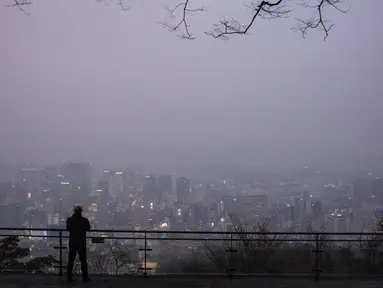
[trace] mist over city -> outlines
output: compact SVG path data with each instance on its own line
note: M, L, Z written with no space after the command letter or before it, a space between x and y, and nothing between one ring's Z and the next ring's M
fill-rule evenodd
M104 268L119 274L142 270L142 260L132 247L139 246L132 231L183 232L238 232L335 233L375 232L383 227L383 64L382 1L342 1L342 11L328 9L323 28L305 30L296 28L296 18L275 17L273 21L262 19L247 33L241 33L243 27L221 20L223 16L246 19L247 9L231 1L206 1L207 8L194 3L187 23L175 27L163 4L176 7L178 1L128 1L129 10L118 1L37 1L24 5L11 1L0 5L0 226L6 229L20 228L31 237L22 243L35 258L55 245L50 239L61 229L67 229L67 220L78 206L89 221L94 239L87 244L91 255L110 250L99 245L123 230L125 239L107 245L128 251L130 262L112 267L109 261ZM183 245L156 243L147 244L154 249L151 260L159 273L174 272L169 259L171 253L203 252L212 264L213 247L191 242ZM206 30L219 21L227 30ZM242 273L260 272L254 268L238 268ZM310 17L309 11L301 10L298 18ZM344 241L348 237L334 235L330 239ZM304 241L298 235L293 241ZM206 268L210 274L216 268Z

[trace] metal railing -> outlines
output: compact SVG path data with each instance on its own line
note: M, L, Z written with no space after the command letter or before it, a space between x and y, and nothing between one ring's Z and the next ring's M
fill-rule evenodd
M157 274L225 275L229 277L240 275L310 275L318 280L321 276L338 275L350 276L363 275L383 275L383 233L330 233L314 232L310 233L280 232L251 232L169 231L136 231L113 229L115 230L93 230L88 233L88 263L90 274L141 275L145 276ZM41 272L56 273L63 276L66 265L66 250L68 243L68 232L62 229L50 229L0 228L0 238L17 237L21 249L29 248L30 252L20 259L23 263L34 260L35 269ZM36 265L37 259L42 256L52 255L55 263ZM3 250L0 246L0 269L7 270L7 265L1 262ZM76 272L80 273L78 264Z

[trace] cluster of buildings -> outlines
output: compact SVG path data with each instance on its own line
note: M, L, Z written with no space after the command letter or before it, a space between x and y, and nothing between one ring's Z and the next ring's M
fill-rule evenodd
M74 204L81 204L94 229L144 230L177 230L232 231L239 222L254 226L263 219L268 219L267 226L268 231L295 231L299 232L322 231L339 233L346 232L359 232L373 229L375 222L383 218L383 181L379 177L370 175L347 183L341 179L336 183L301 180L263 184L259 181L246 183L225 180L217 183L205 183L193 182L187 177L172 175L159 175L140 173L133 169L108 169L96 176L90 163L78 163L66 162L59 165L39 168L26 166L14 170L12 178L0 182L0 227L49 228L63 228L67 217L71 214Z

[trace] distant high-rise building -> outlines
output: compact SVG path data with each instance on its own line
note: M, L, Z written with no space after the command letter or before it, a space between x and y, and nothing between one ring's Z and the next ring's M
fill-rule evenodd
M26 210L25 214L27 226L30 229L37 228L42 229L47 227L48 225L48 215L47 211L42 209L38 209L31 207ZM34 236L46 236L48 232L44 231L30 231L30 235L33 237Z
M159 195L157 189L157 183L156 178L153 174L145 176L145 177L143 181L143 197L142 199L145 206L150 204L151 203L158 202L159 198Z
M373 215L373 221L375 226L376 226L378 222L382 222L383 220L383 208L376 208L375 210L374 208Z
M112 170L110 176L110 184L109 182L110 188L110 195L114 197L120 197L125 195L123 194L127 194L127 185L126 172L122 170Z
M296 218L295 212L295 208L294 205L288 204L286 204L281 207L281 215L283 220L286 221L294 222Z
M267 195L261 194L256 194L254 195L239 195L234 198L237 206L236 212L238 213L237 217L242 217L245 219L249 220L254 217L265 216L267 215L268 211L268 199Z
M374 178L376 179L372 179L371 188L371 194L377 197L381 200L383 200L383 179L378 177Z
M138 177L138 173L133 169L128 169L127 172L127 177L128 185L131 186L137 186L139 181Z
M188 207L187 209L183 216L186 218L187 228L191 229L200 230L205 229L206 227L206 223L208 222L209 208L205 203L195 203Z
M91 193L92 189L91 163L65 163L63 167L62 173L64 177L65 182L70 182L73 184L77 185L78 189L78 193L76 199L78 204L80 204L86 207L89 205L88 200L88 195Z
M16 203L21 205L21 208L22 210L27 208L28 207L33 206L31 200L33 195L32 192L27 192L27 191L23 186L22 184L14 184L12 187L12 202Z
M171 175L162 175L158 177L157 185L160 201L163 201L171 196L173 186L172 177Z
M108 170L104 170L101 177L100 181L101 181L109 183L110 181L111 176L113 172L114 171Z
M21 227L22 221L21 222L22 209L20 205L18 204L0 204L0 227Z
M108 201L110 194L109 187L109 183L106 181L101 181L103 180L99 181L98 181L97 185L97 189L96 189L99 194L99 200L100 198L99 204L105 205L109 202Z
M139 177L137 172L133 169L127 169L126 172L126 179L127 193L128 193L130 198L135 198L137 195L139 188Z
M51 165L53 166L47 166L43 168L42 172L42 176L43 180L47 181L48 182L53 182L57 180L58 170L58 168L59 167Z
M222 196L223 196L217 188L213 185L206 185L205 200L206 201L211 202L215 202L219 201Z
M353 184L353 196L358 199L368 198L371 197L372 193L371 186L371 182L369 179L365 178L360 178L362 179L356 179Z
M325 218L325 232L334 233L345 233L350 232L351 228L351 224L348 213L339 210L335 210L335 212L326 215ZM334 238L346 238L343 236L331 237Z
M0 204L6 204L10 199L12 195L12 188L13 184L10 182L0 182Z
M296 207L293 205L288 204L287 207L288 214L288 218L287 218L288 220L293 222L295 221L297 216L296 213Z
M43 228L47 227L48 221L48 215L47 211L42 209L31 208L26 211L26 214L29 228Z
M109 183L106 181L99 181L97 184L97 191L99 194L99 202L98 202L96 218L98 224L98 228L102 229L106 229L108 224L108 214L109 208L108 210L109 194Z
M16 177L16 183L18 183L29 193L35 193L40 190L41 186L41 170L40 170L36 168L23 168L18 171L17 179Z
M322 211L322 202L319 200L312 200L311 203L311 217L315 220L319 219L321 215Z
M65 217L72 213L74 205L81 204L79 201L80 200L79 196L80 190L79 186L71 182L65 181L61 181L58 185L57 192L52 197L51 201L53 201L52 208L48 212L54 214L56 213L60 215L60 217ZM87 206L82 206L85 207Z
M171 198L173 203L176 203L177 201L177 196L176 181L176 177L172 176L172 185Z
M178 204L183 205L184 205L187 203L190 193L190 180L186 177L180 177L176 179L176 183L177 199Z

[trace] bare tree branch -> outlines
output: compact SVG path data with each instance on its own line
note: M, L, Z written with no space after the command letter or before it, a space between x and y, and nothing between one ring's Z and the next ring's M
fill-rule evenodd
M23 6L30 5L32 4L32 1L30 0L13 0L13 3L6 6L9 7L18 8L20 11L28 15L30 14L24 10Z
M129 7L124 5L124 0L118 0L118 3L122 10L125 11L126 11L130 9Z
M297 23L293 29L301 33L304 39L310 29L319 30L324 33L324 40L326 40L333 26L324 16L324 9L329 8L334 9L338 12L347 13L351 7L347 9L340 8L344 0L248 0L249 4L245 5L250 11L252 15L245 24L236 19L225 17L217 24L213 24L212 30L204 33L218 39L227 39L231 36L236 34L241 35L247 35L255 23L257 18L266 19L277 19L290 17L295 10L300 7L313 14L307 18L295 16ZM193 16L198 12L202 12L208 9L203 5L196 8L191 7L192 0L181 0L181 2L173 7L165 6L167 12L167 16L165 20L159 22L160 25L172 32L177 32L177 36L183 39L191 40L196 38L195 34L190 30L189 18ZM7 0L9 4L5 6L10 7L14 7L27 14L30 14L24 10L24 6L32 4L34 0ZM102 3L107 6L111 2L119 5L124 12L130 9L126 4L126 0L93 0L97 3Z
M96 0L96 3L101 3L105 5L106 6L108 6L108 2L113 1L117 2L117 3L123 11L126 11L130 9L131 8L125 5L125 0Z
M324 32L325 36L324 35L324 40L326 40L328 36L330 31L333 27L333 24L328 24L328 21L324 20L323 11L326 6L329 6L333 8L342 13L347 13L351 7L345 10L341 9L339 6L343 0L317 0L319 4L315 5L310 5L305 2L301 4L304 8L313 9L314 11L313 16L308 19L304 20L297 18L298 23L294 29L295 30L301 32L303 38L305 38L309 29L318 29Z
M96 253L93 253L90 258L91 267L94 269L97 274L102 274L100 275L107 274L108 267L110 262L110 260L104 251L96 251Z
M190 24L189 26L188 21L188 16L192 17L197 12L202 12L207 10L205 6L202 6L198 8L194 9L189 8L190 0L185 0L185 2L181 3L172 8L165 6L165 8L167 11L167 19L160 22L160 25L165 28L172 32L179 32L178 37L185 39L191 40L195 39L195 34L189 31ZM182 11L182 15L181 20L174 24L170 24L168 20L173 20L178 17L174 14L180 10Z
M289 7L284 3L290 2L287 0L276 0L275 2L267 1L263 1L259 4L255 4L253 1L248 7L252 10L253 15L249 23L243 26L239 21L232 19L230 20L226 18L220 21L220 24L213 25L213 30L210 32L205 32L205 34L209 35L215 38L226 39L231 35L236 34L240 34L245 35L253 25L257 17L268 18L268 19L281 18L287 17L291 11Z

